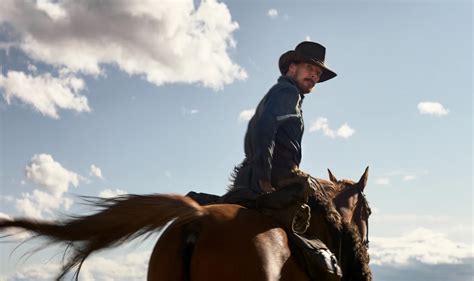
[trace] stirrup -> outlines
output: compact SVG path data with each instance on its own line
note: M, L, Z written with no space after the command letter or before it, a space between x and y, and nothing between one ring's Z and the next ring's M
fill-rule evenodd
M301 204L294 213L291 225L291 228L293 232L298 234L302 234L306 232L310 225L311 214L311 210L309 206L306 204Z

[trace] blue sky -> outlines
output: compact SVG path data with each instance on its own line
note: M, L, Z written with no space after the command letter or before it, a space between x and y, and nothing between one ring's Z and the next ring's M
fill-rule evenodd
M371 259L375 280L471 280L473 275L472 108L472 3L468 1L215 1L112 1L104 6L95 1L19 1L5 0L0 11L0 112L1 116L0 215L13 217L23 215L46 219L58 218L58 214L85 212L76 195L110 196L121 193L185 193L192 190L221 194L225 191L232 168L243 159L243 139L248 119L260 99L279 77L277 62L280 55L304 40L312 40L327 46L327 63L338 75L335 79L318 85L304 100L303 108L306 128L303 144L302 169L318 177L327 178L327 167L339 178L359 179L366 166L370 166L367 196L374 211L370 221ZM133 244L95 256L84 268L84 280L125 279L144 280L147 259L154 240L139 245ZM8 255L14 246L1 244L0 280L50 280L58 266L56 260L45 263L56 251L45 251L21 263L21 254Z

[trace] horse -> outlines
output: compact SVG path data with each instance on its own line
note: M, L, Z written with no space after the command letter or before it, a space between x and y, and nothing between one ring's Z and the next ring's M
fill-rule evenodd
M230 281L245 280L294 280L311 281L305 270L292 254L286 232L273 220L257 211L233 204L222 204L202 206L186 196L168 194L134 195L129 194L111 198L88 198L88 202L100 209L96 214L71 217L67 220L56 222L37 221L25 218L11 219L0 219L0 231L12 226L34 232L38 236L46 237L53 243L66 243L69 257L57 279L63 279L69 271L75 269L74 276L77 281L81 267L89 255L98 250L113 247L138 237L165 229L153 249L148 266L148 280L162 280L169 281L186 280L201 281L226 280ZM368 222L368 205L362 193L367 181L368 167L358 183L348 180L338 181L329 170L330 180L312 179L324 189L322 198L332 200L313 204L311 223L309 231L323 241L338 258L343 272L342 280L371 280L371 274L368 265L368 256L364 238L358 233L365 233Z

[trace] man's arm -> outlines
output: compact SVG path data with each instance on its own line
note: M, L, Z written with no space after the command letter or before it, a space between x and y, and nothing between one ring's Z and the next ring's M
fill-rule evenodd
M263 192L267 193L275 191L275 188L271 185L271 181L264 179L260 179L259 181L259 185Z
M275 189L271 184L271 176L273 153L275 142L275 137L279 126L285 122L288 118L297 117L299 110L297 109L300 98L296 88L288 87L277 89L278 92L270 93L266 104L260 117L257 121L256 133L255 137L257 157L257 166L256 175L259 180L260 187L263 191L268 192L274 191Z

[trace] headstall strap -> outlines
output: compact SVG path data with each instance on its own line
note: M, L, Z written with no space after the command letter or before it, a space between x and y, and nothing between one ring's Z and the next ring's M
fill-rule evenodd
M368 204L368 202L364 193L362 192L364 191L360 191L361 196L362 194L363 202L364 206L365 204L366 210L367 221L366 225L367 229L366 236L366 240L364 243L364 244L368 249L369 247L369 224L368 219L372 212Z

